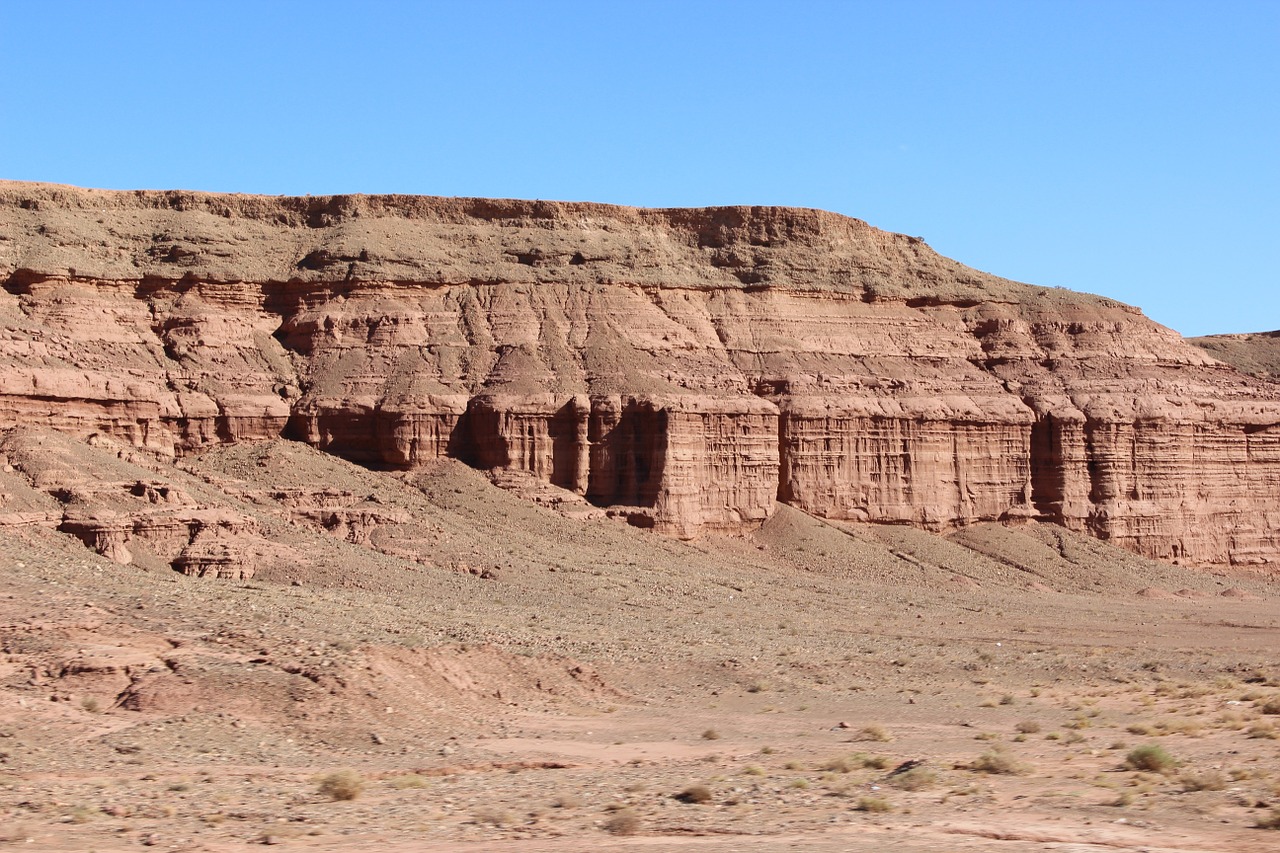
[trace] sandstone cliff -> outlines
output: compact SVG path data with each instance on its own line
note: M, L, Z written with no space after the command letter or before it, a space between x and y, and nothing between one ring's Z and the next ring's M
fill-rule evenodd
M289 436L371 467L409 469L447 455L486 469L519 470L680 537L757 525L780 500L818 516L947 529L986 520L1042 517L1151 556L1200 564L1259 564L1280 558L1280 393L1274 384L1242 375L1124 305L1103 298L1024 285L981 273L935 254L919 239L880 231L858 220L818 211L768 208L646 210L590 204L387 196L279 198L170 192L113 192L0 183L0 427L39 421L83 437L96 434L175 456L215 444Z

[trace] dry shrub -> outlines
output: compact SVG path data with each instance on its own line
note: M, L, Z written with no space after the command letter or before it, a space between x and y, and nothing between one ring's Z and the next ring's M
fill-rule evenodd
M1024 720L1017 723L1015 727L1016 731L1023 734L1035 734L1041 732L1041 726L1039 722L1031 720Z
M703 731L701 735L702 739L709 740L718 740L721 736L717 730L713 728L710 728Z
M1265 829L1280 830L1280 808L1273 808L1269 815L1259 818L1254 825L1258 828Z
M639 818L632 810L624 808L615 812L604 824L604 829L613 834L627 836L634 835L640 830L641 822Z
M688 787L673 797L681 802L691 804L705 804L712 801L712 792L708 786L701 784L696 784Z
M1171 771L1176 765L1175 759L1159 745L1153 744L1147 744L1133 749L1126 755L1125 766L1134 770L1164 773Z
M426 788L428 785L428 779L420 774L412 773L408 773L393 777L386 781L388 785L397 790L416 789Z
M890 777L885 783L902 790L911 791L924 790L936 784L938 780L936 772L924 767L916 767Z
M1222 791L1226 786L1226 779L1219 773L1215 771L1207 771L1198 773L1184 773L1180 775L1179 780L1183 790L1187 792L1204 791Z
M1014 758L999 750L991 750L979 756L969 767L973 771L991 774L1014 775L1026 772L1026 768Z
M1260 705L1260 709L1264 715L1280 715L1280 696L1273 696Z
M884 798L867 796L869 797L861 797L854 809L858 811L874 813L884 813L892 811L892 805Z
M486 808L480 810L473 814L473 822L477 824L488 825L499 827L505 826L512 823L513 819L511 813L504 810L493 808Z
M863 727L858 734L858 739L863 741L884 742L888 742L893 739L882 726L874 724Z
M322 795L336 801L348 801L356 799L363 790L363 779L356 771L349 769L342 769L328 774L320 778L318 785L318 792Z

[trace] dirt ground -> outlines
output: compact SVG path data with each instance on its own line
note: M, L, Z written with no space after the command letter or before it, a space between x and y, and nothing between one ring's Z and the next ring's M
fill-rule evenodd
M1273 851L1279 847L1280 771L1280 586L1274 578L1163 566L1053 527L983 525L941 537L906 528L831 524L783 507L753 536L680 542L628 527L562 495L525 499L452 462L408 476L369 472L288 442L230 447L172 465L44 434L41 454L8 446L13 469L0 474L9 522L0 532L0 851L245 850L268 844L296 850L511 851L619 850L730 851ZM262 538L279 549L250 580L184 577L136 547L134 563L115 564L54 527L67 471L122 486L113 506L127 509L142 479L254 519ZM377 511L362 529L298 507L317 483Z

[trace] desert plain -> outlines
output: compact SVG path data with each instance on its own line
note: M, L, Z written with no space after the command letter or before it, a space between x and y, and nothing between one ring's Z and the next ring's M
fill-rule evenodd
M431 565L398 561L313 526L283 523L280 504L261 498L237 505L303 558L293 576L264 574L247 581L186 577L166 567L122 566L38 525L5 533L0 594L0 826L5 845L20 850L244 850L267 844L302 850L1031 850L1268 851L1277 843L1266 824L1280 800L1280 634L1274 578L1169 567L1048 524L978 525L945 537L903 527L825 522L781 506L757 532L684 542L498 489L481 473L449 460L410 475L388 478L290 441L217 448L164 473L142 455L33 428L5 446L35 480L62 466L103 482L157 482L192 493L244 494L306 481L339 484L386 512L402 512L401 538L433 543ZM1134 768L1130 754L1155 746L1173 763ZM8 493L21 493L17 471L5 475Z

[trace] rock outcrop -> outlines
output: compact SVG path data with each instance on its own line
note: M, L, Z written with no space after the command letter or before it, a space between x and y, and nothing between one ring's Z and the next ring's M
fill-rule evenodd
M1263 379L1280 382L1280 330L1261 333L1226 334L1189 338L1188 342L1208 352L1211 356L1235 367L1242 372Z
M175 192L114 192L0 183L0 427L38 421L81 436L97 434L175 457L216 444L288 436L372 467L406 470L449 455L485 469L522 471L661 531L682 536L758 525L779 499L814 515L948 530L980 521L1036 517L1090 533L1144 555L1199 564L1264 564L1280 558L1280 389L1222 364L1131 308L1108 299L1001 280L939 256L921 241L827 212L771 208L647 210L589 204L386 196L279 198ZM359 537L362 520L345 510L333 523ZM221 557L190 542L196 571Z

